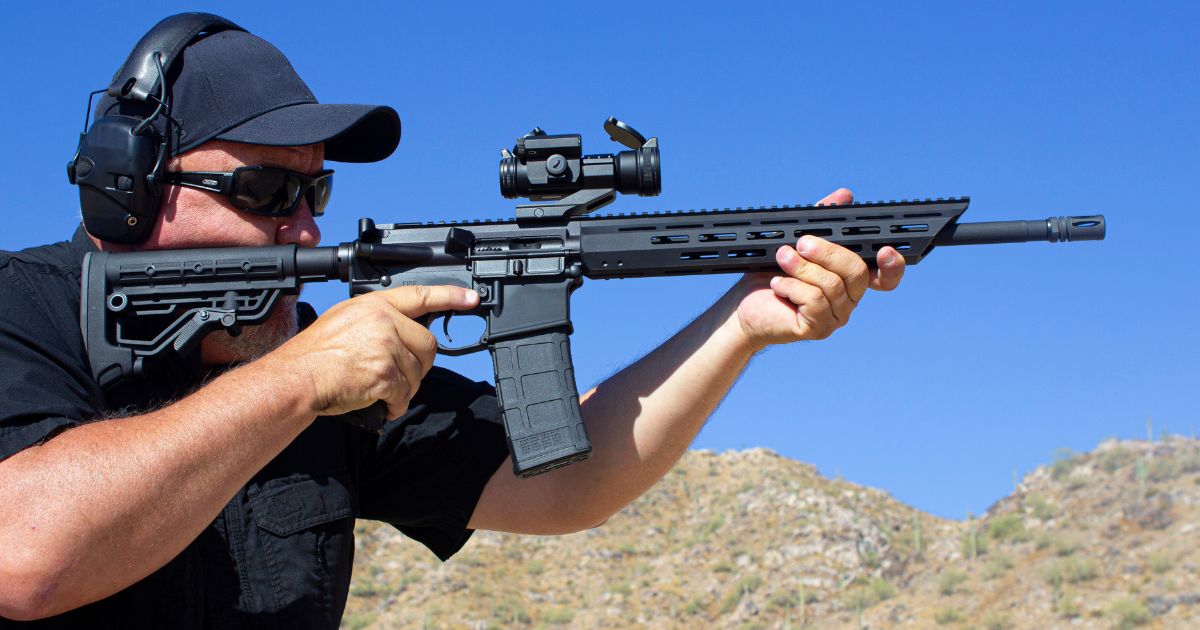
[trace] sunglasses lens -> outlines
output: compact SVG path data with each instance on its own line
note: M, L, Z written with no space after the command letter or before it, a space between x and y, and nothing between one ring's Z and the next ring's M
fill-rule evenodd
M307 198L310 209L314 217L323 215L325 208L329 201L332 190L332 172L314 182L312 187L307 192Z
M300 184L288 172L275 170L246 169L235 172L233 201L235 206L252 213L273 216L278 216L290 208L299 191Z
M278 169L248 167L235 172L233 201L235 206L251 213L276 217L290 216L298 208L301 195L305 198L314 217L322 215L330 197L332 185L332 170L315 179L295 172Z

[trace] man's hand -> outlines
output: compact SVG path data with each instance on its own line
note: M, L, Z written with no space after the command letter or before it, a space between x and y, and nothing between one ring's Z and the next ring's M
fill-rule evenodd
M783 246L776 251L776 259L784 274L749 274L732 290L743 295L736 312L740 329L755 352L769 345L802 340L824 339L847 322L868 288L886 291L896 288L904 273L905 261L893 247L884 247L878 253L878 268L872 272L859 255L818 237L803 236L795 247ZM818 202L829 206L853 202L853 193L843 187Z
M430 331L415 320L429 313L474 308L480 299L475 292L452 286L406 286L361 295L333 306L310 326L262 360L276 362L282 370L305 375L311 384L313 411L319 415L335 415L366 407L378 400L386 401L390 420L405 412L421 381L433 364L438 342Z

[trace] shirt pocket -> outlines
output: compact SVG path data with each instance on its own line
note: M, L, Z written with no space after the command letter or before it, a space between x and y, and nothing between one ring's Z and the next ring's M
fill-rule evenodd
M348 474L324 475L297 474L252 485L247 490L252 513L265 574L257 581L256 589L264 595L266 612L288 616L295 614L298 620L308 619L303 625L312 626L315 619L323 619L336 627L343 611L352 569L354 517L358 515L358 502ZM282 618L283 627L290 627Z

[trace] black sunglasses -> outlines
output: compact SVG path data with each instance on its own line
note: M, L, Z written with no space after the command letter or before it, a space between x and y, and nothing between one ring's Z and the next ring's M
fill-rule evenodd
M292 215L299 206L301 199L306 199L314 217L321 216L330 198L333 170L324 170L312 176L285 169L259 166L238 167L232 172L165 172L165 182L227 195L234 207L253 214L275 217L287 217Z

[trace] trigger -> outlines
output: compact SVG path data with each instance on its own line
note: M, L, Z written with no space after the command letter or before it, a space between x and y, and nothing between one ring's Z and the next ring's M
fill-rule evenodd
M454 313L450 312L443 319L443 332L447 341L453 344L453 340L449 333L449 322Z

